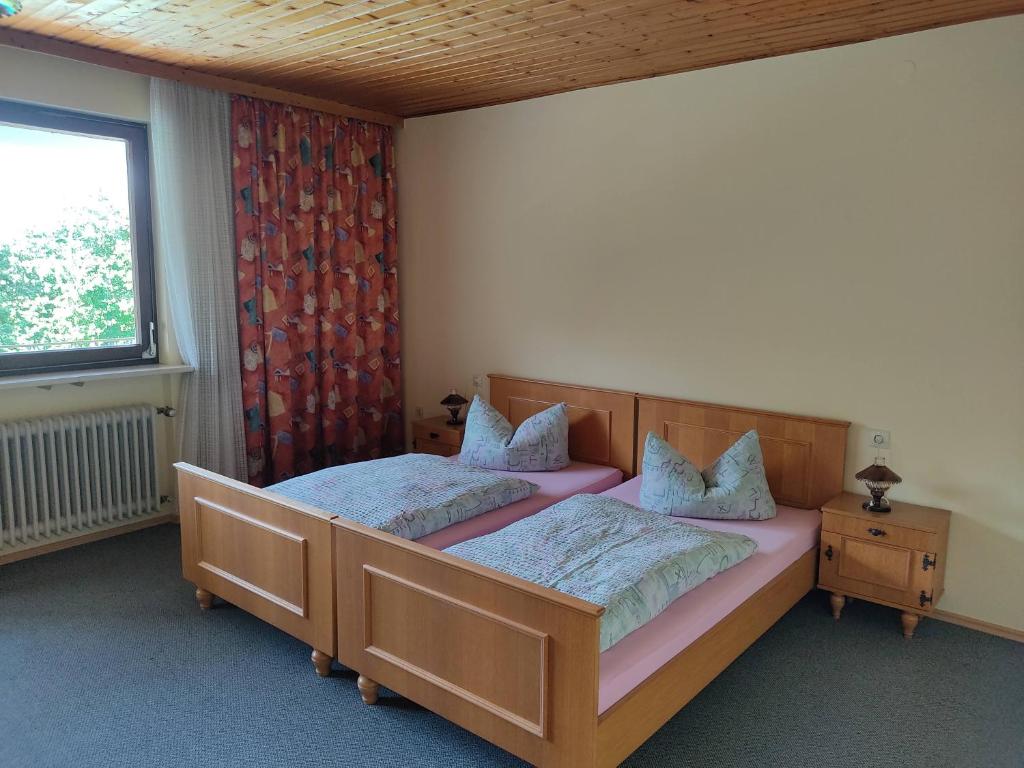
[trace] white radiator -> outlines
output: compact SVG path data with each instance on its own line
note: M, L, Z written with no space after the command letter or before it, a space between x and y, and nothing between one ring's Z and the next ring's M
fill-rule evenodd
M101 411L77 413L23 421L0 423L0 560L14 553L132 524L159 513L156 443L156 409L148 404Z

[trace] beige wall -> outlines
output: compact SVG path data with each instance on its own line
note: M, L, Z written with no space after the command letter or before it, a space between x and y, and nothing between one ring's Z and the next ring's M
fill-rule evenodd
M45 104L145 122L149 120L149 78L121 71L98 67L61 58L0 45L0 69L4 74L0 82L0 98Z
M437 403L452 385L469 391L472 374L493 371L852 420L846 487L859 488L852 475L873 459L864 434L868 427L892 430L891 464L906 480L893 497L954 509L947 589L941 608L1024 630L1024 99L1024 16L406 122L400 140L403 333L408 414L440 412Z
M0 98L36 103L146 122L149 118L149 78L18 49L0 46ZM116 380L91 383L81 388L64 385L55 386L50 390L31 389L5 390L0 398L0 420L20 419L57 413L104 408L133 403L177 404L179 376ZM166 310L167 302L158 280L158 308L160 328L160 355L162 363L180 363L180 357L174 342ZM162 454L161 493L171 494L173 484L170 464L175 459L176 441L169 421L160 419Z

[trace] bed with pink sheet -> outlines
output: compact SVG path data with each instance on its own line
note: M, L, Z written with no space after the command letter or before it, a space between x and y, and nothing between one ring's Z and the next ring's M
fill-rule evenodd
M683 522L713 530L743 534L756 541L759 549L751 556L680 597L656 617L602 653L600 659L599 713L603 713L660 668L713 627L818 543L821 516L819 511L798 509L779 505L775 519L754 521L705 520L689 518L678 518ZM638 506L641 478L636 478L608 490L604 494Z

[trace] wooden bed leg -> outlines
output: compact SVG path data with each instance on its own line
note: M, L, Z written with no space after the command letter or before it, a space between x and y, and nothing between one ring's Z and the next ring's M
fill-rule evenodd
M844 595L837 593L831 593L830 598L830 603L833 617L837 622L840 618L841 612L845 604L846 599Z
M311 660L316 670L317 674L321 677L326 677L330 676L331 672L332 656L314 648L311 654Z
M357 684L363 702L368 705L373 705L377 703L379 691L379 684L364 675L358 675Z
M197 588L195 592L195 596L200 608L204 610L209 610L212 606L214 595L210 592L201 588Z
M919 622L920 617L916 614L904 612L901 615L901 621L904 638L911 639Z

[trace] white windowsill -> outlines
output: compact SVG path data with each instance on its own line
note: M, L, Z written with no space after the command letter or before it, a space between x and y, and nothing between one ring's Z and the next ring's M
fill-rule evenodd
M31 374L0 377L0 390L36 387L47 389L56 385L68 385L83 386L88 383L112 379L123 379L185 374L193 372L195 368L182 364L175 365L165 364L158 364L78 371Z

